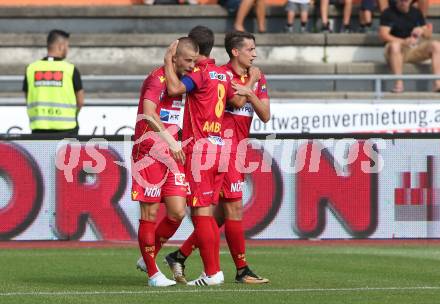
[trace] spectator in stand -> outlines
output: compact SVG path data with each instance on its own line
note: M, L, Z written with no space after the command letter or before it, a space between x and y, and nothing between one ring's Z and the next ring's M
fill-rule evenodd
M219 0L218 3L220 5L226 9L231 16L235 16L236 13L240 5L240 0Z
M385 50L385 57L394 75L402 75L403 63L417 63L428 59L432 59L432 69L434 74L440 75L440 42L431 40L432 32L432 28L427 26L422 12L418 9L412 6L410 0L396 0L396 3L387 8L382 14L380 20L379 37L386 43ZM392 91L396 93L400 93L404 91L404 85L402 80L397 80ZM439 92L440 90L440 80L435 80L433 90Z
M372 20L373 12L376 7L376 0L361 0L360 12L359 17L360 28L360 32L367 33L372 31ZM425 18L426 18L429 6L428 0L413 0L412 3L413 6L419 8L422 12ZM389 3L395 4L395 0L377 0L377 4L380 12L382 12L389 7Z
M361 3L359 15L360 31L362 33L366 33L371 32L372 26L372 18L373 12L376 6L375 0L362 0Z
M352 11L352 0L335 0L335 5L339 6L343 5L343 24L339 32L348 33L352 32L350 22ZM331 32L328 16L330 0L320 0L320 7L321 13L322 27L321 32Z
M416 7L421 11L425 18L427 17L429 6L429 0L413 0L412 3L412 5Z
M425 18L427 17L428 10L429 8L429 0L413 0L412 3L412 5L416 7L421 11ZM393 4L395 3L395 0L378 0L379 9L381 13L385 11L384 10L388 8L390 3Z
M389 4L389 0L377 0L378 5L380 13L384 13L383 12L387 7L388 9Z
M301 23L300 33L306 33L307 31L308 13L310 0L288 0L286 4L287 18L287 22L286 26L285 31L290 33L294 31L294 23L295 13L299 11Z
M258 33L266 33L266 8L264 0L242 0L238 9L235 19L234 25L234 29L238 31L245 31L244 25L244 21L246 17L249 13L252 7L255 5L255 13L257 20Z

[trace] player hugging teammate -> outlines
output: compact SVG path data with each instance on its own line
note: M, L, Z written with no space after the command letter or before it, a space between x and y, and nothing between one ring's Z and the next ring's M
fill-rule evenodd
M191 30L188 36L198 47L194 68L190 71L180 68L178 57L181 52L182 40L173 43L166 52L165 59L163 89L167 97L186 95L183 122L183 134L182 138L184 155L169 132L160 128L152 129L160 134L158 141L163 143L161 150L170 152L165 160L155 160L168 167L168 175L160 180L161 184L156 187L156 195L160 194L161 199L155 200L157 204L163 199L167 206L168 216L159 224L154 234L154 221L150 221L149 237L142 236L147 232L141 229L145 222L143 210L144 202L139 198L141 209L141 218L139 230L139 244L143 258L138 261L138 267L148 272L150 286L167 286L174 285L175 281L169 280L158 270L154 260L162 243L172 236L183 217L181 200L185 197L182 192L164 191L167 187L177 187L177 182L172 185L172 180L190 184L186 198L187 205L191 208L191 217L195 230L178 250L165 257L176 281L196 286L218 285L224 283L224 275L220 268L219 252L220 248L219 226L225 225L225 234L231 254L237 269L236 282L256 284L269 282L251 271L246 262L245 255L245 242L242 224L242 195L241 186L245 180L234 164L244 156L237 153L237 147L240 142L247 139L254 111L264 123L269 120L270 113L266 82L263 74L251 65L256 57L254 36L249 33L235 31L227 34L225 40L225 47L230 59L229 63L220 67L215 64L215 60L209 57L214 43L214 36L211 30L202 26L197 26ZM198 248L202 259L204 270L198 279L187 282L184 274L185 260L191 253L194 248ZM136 189L133 183L133 191L147 193L147 188ZM169 229L158 230L166 221ZM161 105L160 102L155 109L157 114ZM183 174L179 164L184 162ZM222 157L226 150L229 157ZM189 55L187 67L191 65ZM231 187L239 183L241 187ZM161 279L154 281L155 275Z

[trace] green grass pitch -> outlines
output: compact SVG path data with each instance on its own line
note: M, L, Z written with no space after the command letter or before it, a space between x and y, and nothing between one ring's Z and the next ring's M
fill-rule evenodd
M151 304L238 303L301 303L305 304L320 303L390 303L405 304L440 303L440 246L412 245L402 246L353 246L349 245L333 246L326 245L273 247L248 247L247 260L255 272L270 279L270 284L252 286L234 283L235 270L227 248L222 247L221 256L222 268L225 274L225 284L218 287L189 287L181 285L167 288L154 288L146 286L147 279L144 273L136 270L135 263L139 255L138 249L133 247L123 248L24 249L0 249L0 304L13 303L136 303ZM196 278L202 270L199 255L196 251L187 262L187 277L191 279ZM170 278L169 270L162 262L164 255L175 248L165 247L158 258L158 263L163 272Z

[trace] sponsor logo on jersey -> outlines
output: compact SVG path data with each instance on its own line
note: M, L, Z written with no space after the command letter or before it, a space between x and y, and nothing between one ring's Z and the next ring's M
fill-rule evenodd
M216 145L223 146L224 144L224 143L223 139L219 136L215 136L209 135L207 139L213 144Z
M253 117L254 113L254 110L252 104L248 102L243 107L239 108L235 108L231 106L228 106L225 111L234 115L245 116L249 117Z
M210 73L209 71L210 78L213 79L217 79L217 72L215 71L211 71Z
M232 105L228 104L226 104L225 111L226 112L231 112L229 113L233 112L234 108Z
M232 192L242 192L243 181L239 181L235 183L231 183L231 187L230 190Z
M175 185L186 186L185 178L185 174L181 173L176 173L174 177L175 177Z
M63 71L35 71L34 76L34 86L37 87L62 87L63 83Z
M160 118L162 122L170 124L178 124L179 122L180 114L180 110L175 110L161 109L160 114Z
M205 132L209 132L218 133L221 131L221 124L217 122L213 121L205 121L204 125L202 130Z
M217 79L221 81L226 82L227 80L226 74L218 74L217 77Z
M228 80L227 79L226 74L220 74L215 71L210 71L209 74L211 79L216 79L224 82Z
M183 108L184 106L184 100L173 100L172 107L175 108Z
M146 188L144 194L144 196L153 197L160 197L161 193L161 188L154 187L152 188Z

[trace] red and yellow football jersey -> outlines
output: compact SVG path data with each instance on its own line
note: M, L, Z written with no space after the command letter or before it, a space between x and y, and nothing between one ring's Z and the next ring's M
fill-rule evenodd
M138 108L138 116L135 128L135 133L134 138L135 144L133 148L133 158L136 159L148 153L153 146L163 149L163 145L167 145L148 125L146 119L140 119L139 114L144 114L143 101L147 99L157 104L156 111L164 125L175 138L177 140L178 123L179 123L181 113L181 109L183 105L182 96L172 97L168 96L166 86L164 67L160 67L151 72L149 76L144 81L141 90ZM143 135L146 135L144 140L142 139ZM141 141L138 143L135 141Z
M250 129L254 113L253 105L248 101L242 108L235 108L228 104L226 107L223 123L223 132L229 129L233 130L232 143L231 151L235 152L240 141L249 137ZM253 89L255 94L260 100L269 99L266 80L264 74L261 73L261 78L255 85ZM247 75L242 76L235 73L230 63L223 66L226 70L226 72L233 80L235 82L242 85L246 85L249 80Z
M233 91L231 85L231 79L226 73L224 68L215 65L215 59L205 59L197 64L193 71L185 75L191 78L195 86L193 90L187 94L184 113L183 126L183 141L190 139L188 143L184 148L185 152L190 153L194 151L194 146L196 142L221 146L222 142L221 135L223 119L226 100L233 97ZM206 145L203 151L206 151ZM214 148L212 151L218 149Z

